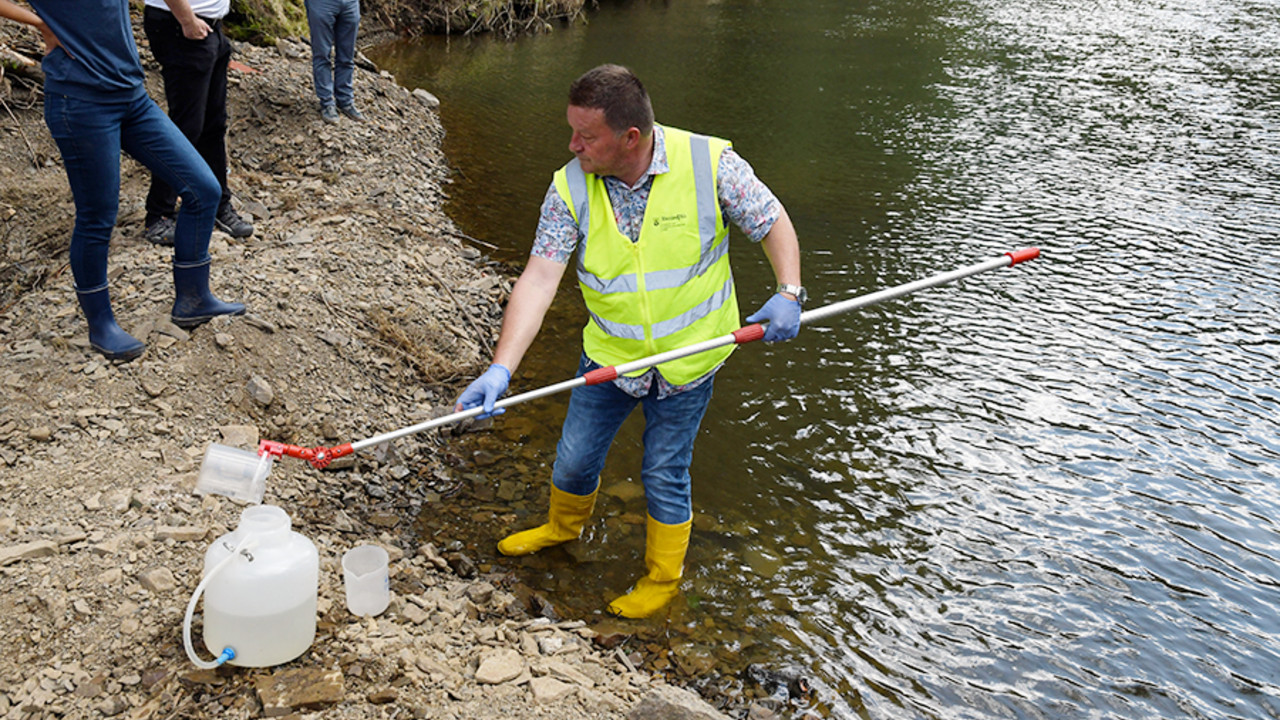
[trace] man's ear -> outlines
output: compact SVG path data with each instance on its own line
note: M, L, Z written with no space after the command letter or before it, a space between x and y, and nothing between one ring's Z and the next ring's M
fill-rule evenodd
M630 149L634 149L638 147L642 136L638 128L632 126L625 131L624 141L627 148Z

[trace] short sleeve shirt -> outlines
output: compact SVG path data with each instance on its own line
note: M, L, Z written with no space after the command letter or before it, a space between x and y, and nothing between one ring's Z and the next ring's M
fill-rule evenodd
M145 95L144 74L135 43L131 24L129 0L31 0L31 6L58 38L60 45L41 59L46 93L60 94L94 103L120 103L133 102Z

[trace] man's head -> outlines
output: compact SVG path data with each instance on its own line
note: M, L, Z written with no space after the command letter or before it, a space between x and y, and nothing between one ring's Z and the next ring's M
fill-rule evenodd
M601 110L608 126L616 133L621 134L634 126L644 138L651 134L654 121L654 115L650 99L641 81L628 69L620 65L606 64L592 69L581 76L571 85L569 93L569 105L581 108Z
M616 65L602 65L589 71L577 79L570 88L567 118L573 131L569 148L577 157L583 171L603 176L613 175L633 184L646 170L651 159L652 145L653 113L648 95L638 78L627 69Z

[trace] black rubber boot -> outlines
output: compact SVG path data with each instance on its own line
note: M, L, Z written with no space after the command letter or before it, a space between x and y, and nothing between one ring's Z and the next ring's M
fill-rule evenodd
M229 315L243 315L246 309L244 304L224 302L213 296L209 288L209 277L211 260L206 260L202 263L189 266L174 263L173 270L176 297L171 316L172 322L179 327L186 329L193 328L218 316Z
M92 348L111 360L129 361L138 357L145 351L145 345L122 329L115 320L110 301L108 288L105 284L98 288L86 291L77 290L77 298L89 326L89 337Z

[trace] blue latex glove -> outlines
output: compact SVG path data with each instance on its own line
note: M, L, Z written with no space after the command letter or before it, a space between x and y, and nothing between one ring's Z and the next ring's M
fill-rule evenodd
M479 377L472 382L461 395L458 400L455 409L459 411L473 408L483 404L484 412L476 417L482 419L505 413L505 408L494 409L494 404L507 390L511 376L509 369L500 364L494 363Z
M797 336L800 326L801 305L798 301L787 297L777 292L754 314L746 318L747 323L769 322L762 340L766 342L775 342L789 340Z

